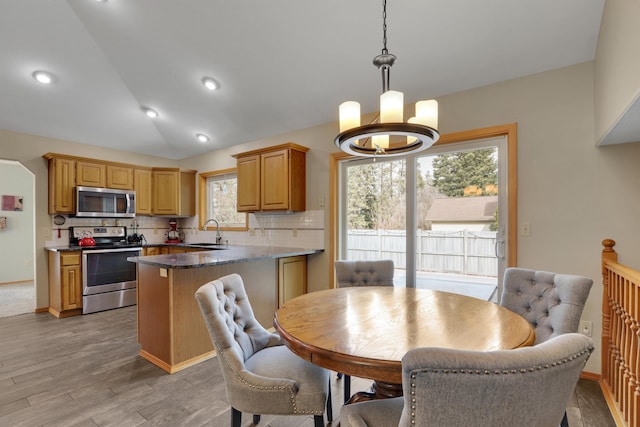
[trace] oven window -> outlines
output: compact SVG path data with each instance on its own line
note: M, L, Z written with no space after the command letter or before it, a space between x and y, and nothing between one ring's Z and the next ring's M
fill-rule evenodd
M139 255L139 253L127 251L121 252L103 252L95 253L87 252L86 273L86 286L95 286L132 281L136 281L136 267L135 263L127 261L128 257Z

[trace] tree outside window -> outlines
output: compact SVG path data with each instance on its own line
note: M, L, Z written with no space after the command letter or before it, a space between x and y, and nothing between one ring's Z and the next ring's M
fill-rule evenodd
M237 174L236 169L229 169L227 170L207 172L200 174L200 198L205 200L199 200L200 224L201 228L207 219L216 219L219 223L222 230L247 230L247 213L237 212Z

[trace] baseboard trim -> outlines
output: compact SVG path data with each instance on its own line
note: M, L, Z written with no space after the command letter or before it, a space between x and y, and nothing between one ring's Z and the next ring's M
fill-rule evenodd
M0 282L0 286L5 285L23 284L24 283L34 282L34 280L32 279L30 280L15 281L9 282Z
M600 383L601 379L601 375L599 374L583 371L580 377L584 379L596 381Z

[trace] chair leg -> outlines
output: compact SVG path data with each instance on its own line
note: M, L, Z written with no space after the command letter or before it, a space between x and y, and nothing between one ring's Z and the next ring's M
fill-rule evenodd
M337 377L338 381L340 379L342 379L343 375L342 373L337 373Z
M345 405L350 398L351 396L351 386L350 388L351 383L350 378L352 378L348 375L344 375L344 392L343 396Z
M234 408L232 406L231 411L231 427L241 427L241 421L242 413Z
M561 427L569 427L567 415L566 410L563 417L563 418L560 424Z
M328 422L332 422L333 421L332 410L332 399L331 386L331 382L329 379L329 384L328 391L326 407L327 417Z
M324 420L323 415L314 415L314 427L324 427Z
M261 416L260 414L254 414L253 417L253 424L256 425L260 422Z

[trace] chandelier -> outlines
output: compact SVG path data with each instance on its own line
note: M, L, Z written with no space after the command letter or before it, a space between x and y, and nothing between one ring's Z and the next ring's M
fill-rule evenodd
M402 92L394 91L389 89L390 68L396 60L396 56L387 52L386 0L383 0L383 46L382 53L373 59L373 64L382 72L382 94L380 98L380 111L377 122L361 125L360 104L354 101L343 102L339 107L339 114L340 132L335 139L335 144L343 151L352 155L365 157L386 156L395 156L422 151L430 147L438 140L440 135L437 129L438 115L438 105L436 100L418 101L415 106L415 116L404 122L404 96Z

